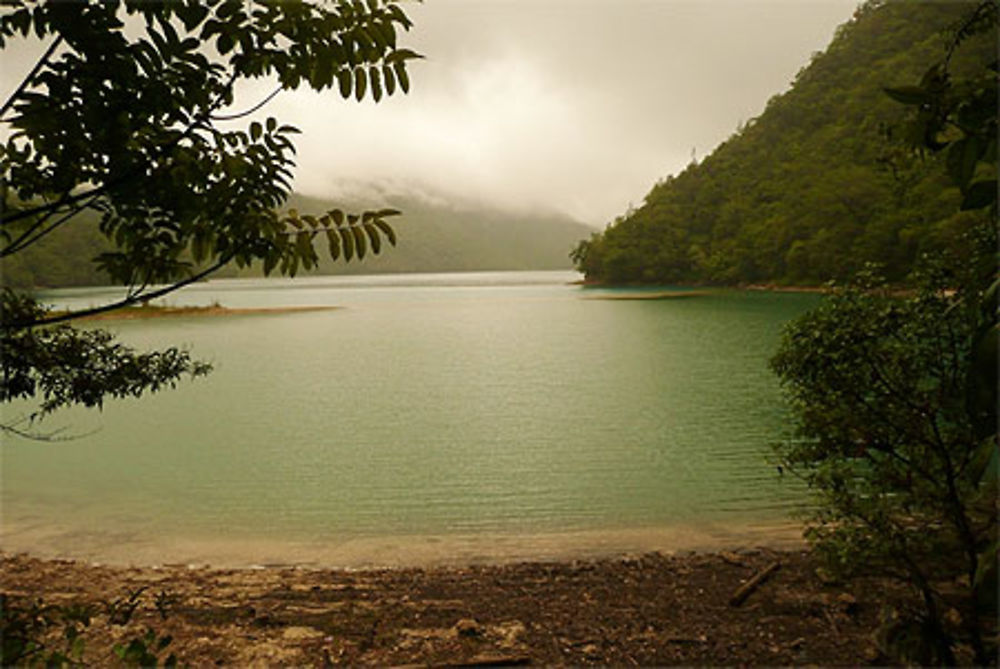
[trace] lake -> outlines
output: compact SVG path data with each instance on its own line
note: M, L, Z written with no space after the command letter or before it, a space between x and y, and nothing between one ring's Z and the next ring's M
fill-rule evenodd
M649 550L683 550L789 542L798 536L793 513L806 499L799 484L777 473L770 446L789 432L776 380L766 366L786 322L819 301L814 295L723 290L679 299L615 300L623 291L579 287L571 272L498 272L454 274L213 281L186 288L167 299L170 304L239 307L336 306L334 310L289 313L178 317L100 322L139 348L181 345L215 366L212 375L142 399L110 402L103 411L67 410L47 419L43 427L74 439L45 443L6 438L2 455L3 549L118 563L297 564L355 566L581 556ZM109 289L76 289L45 292L43 300L66 308L99 304L115 294ZM25 408L4 406L5 422Z

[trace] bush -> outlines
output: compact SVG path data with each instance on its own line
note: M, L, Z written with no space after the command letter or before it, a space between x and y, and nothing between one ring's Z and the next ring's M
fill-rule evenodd
M958 648L970 649L976 663L995 662L997 604L996 587L997 490L995 313L984 289L992 272L967 262L960 275L936 267L917 277L917 290L900 296L870 271L861 274L851 286L837 290L818 308L790 325L772 363L797 413L798 439L778 446L786 468L802 477L817 495L806 535L834 570L844 576L868 573L900 579L916 588L922 605L893 619L896 632L887 634L899 659L923 663L954 663ZM984 368L982 349L984 328L992 335L992 370Z

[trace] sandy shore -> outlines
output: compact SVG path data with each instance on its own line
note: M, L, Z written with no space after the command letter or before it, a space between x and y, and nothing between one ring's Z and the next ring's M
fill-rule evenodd
M823 584L807 551L754 550L669 556L659 553L581 561L529 562L473 566L355 570L289 568L221 569L183 567L137 568L97 566L77 561L41 559L8 553L1 556L2 588L14 603L40 597L47 603L82 603L94 606L97 616L87 635L87 663L107 665L111 644L141 634L148 626L173 637L169 648L185 665L267 665L326 666L333 664L445 666L506 663L511 664L714 665L861 664L880 660L872 634L882 602L896 593L882 584ZM127 596L141 588L140 605L128 626L108 625L103 601ZM776 563L781 566L739 606L731 605L731 596L748 580ZM154 605L157 598L168 605L163 618Z
M249 568L263 566L360 569L367 568L431 567L514 562L526 560L566 561L576 559L598 559L623 554L694 552L714 552L740 546L763 546L778 550L796 550L804 547L801 525L791 520L776 519L770 522L707 522L628 528L598 528L581 530L538 532L358 535L284 536L255 533L155 530L140 524L58 516L51 510L6 505L0 528L0 551L29 554L45 559L75 559L114 566L203 565L230 568Z

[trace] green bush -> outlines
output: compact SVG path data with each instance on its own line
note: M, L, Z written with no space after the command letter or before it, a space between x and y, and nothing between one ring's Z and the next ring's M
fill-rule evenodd
M921 607L894 618L895 633L885 635L898 659L926 664L956 662L955 650L964 645L978 664L996 659L996 589L997 491L995 316L988 294L993 254L988 250L979 255L982 262L949 272L940 263L916 277L917 290L903 295L894 292L871 271L861 273L850 286L835 291L822 305L789 326L773 364L797 414L798 438L778 446L784 466L804 479L817 496L807 534L819 554L841 575L874 574L900 579L920 592ZM984 327L993 335L992 373L985 366L979 349Z

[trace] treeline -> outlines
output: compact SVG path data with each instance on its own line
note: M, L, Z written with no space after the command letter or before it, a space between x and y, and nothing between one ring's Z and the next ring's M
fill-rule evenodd
M964 251L975 214L959 212L960 197L941 165L942 156L916 157L899 142L904 108L884 93L884 88L918 82L929 64L943 58L948 35L968 12L970 3L870 2L860 6L850 21L839 27L830 45L799 72L790 90L771 99L762 115L748 122L704 160L655 185L640 207L620 216L604 230L579 243L572 253L575 264L591 280L613 283L669 283L700 282L732 284L762 282L805 285L846 277L868 262L879 262L890 280L902 280L922 252ZM957 78L995 60L996 35L987 35L968 42L957 52L950 69Z
M53 287L100 285L108 283L108 279L99 270L93 259L102 253L112 251L112 246L99 230L99 216L96 212L84 211L63 224L58 231L40 239L26 248L0 260L0 285L21 289Z
M391 220L399 241L395 248L384 247L379 255L368 254L360 261L334 263L322 252L316 274L355 274L456 271L570 269L572 265L565 250L593 229L562 214L533 212L510 212L479 204L460 204L427 197L392 195L380 196L377 202L345 203L293 194L284 208L295 208L304 213L321 213L333 208L360 210L368 206L391 207L401 210L404 214ZM83 212L66 223L57 231L25 249L0 261L0 284L22 289L108 284L108 278L98 270L94 260L99 254L112 250L112 246L99 230L99 215L93 212ZM258 277L264 275L259 265L239 271L233 265L217 272L216 277ZM325 246L325 238L321 235L316 244Z

